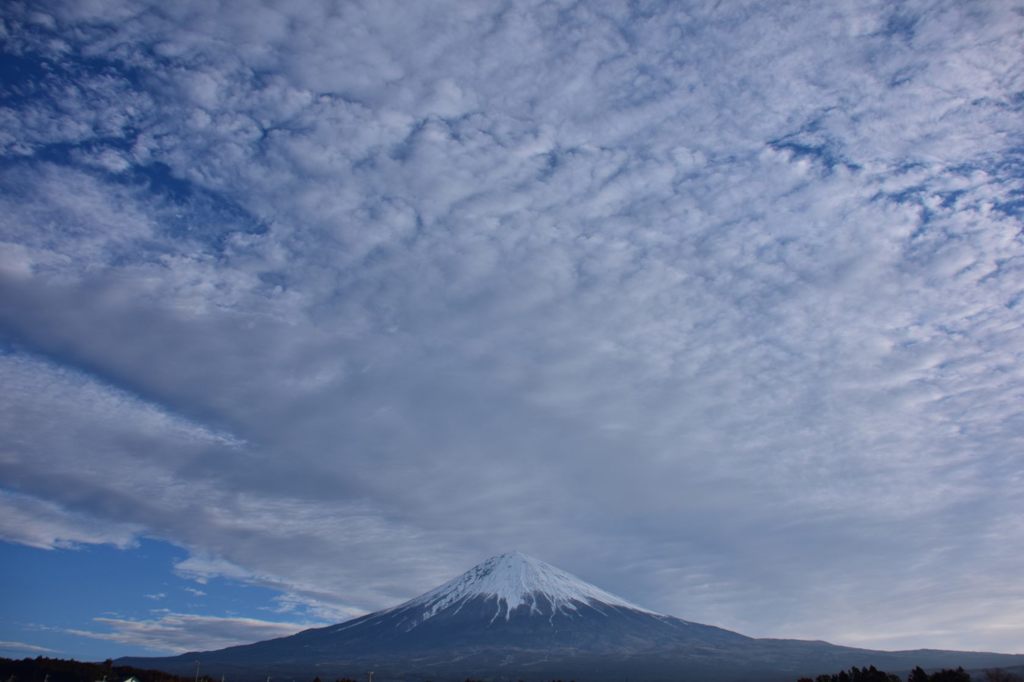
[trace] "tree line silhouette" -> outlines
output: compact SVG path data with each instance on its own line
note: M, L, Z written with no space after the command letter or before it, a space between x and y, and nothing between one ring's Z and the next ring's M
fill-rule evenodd
M140 682L196 682L195 676L182 677L155 670L147 670L126 666L117 666L109 659L101 663L82 662L70 659L40 657L17 660L0 657L0 682L98 682L104 680L108 682L121 682L133 677ZM861 668L855 667L837 673L819 675L815 678L803 677L796 682L905 682L898 675L881 671L872 666ZM906 678L906 682L972 682L972 676L962 668L940 670L929 674L920 667L915 667ZM1024 677L1009 671L998 669L985 670L979 682L1024 682ZM201 675L198 682L221 682L206 675ZM347 677L340 677L332 682L363 682ZM481 682L470 677L466 682ZM323 682L319 676L312 682Z
M182 677L155 670L147 670L126 666L117 666L109 659L101 663L79 661L72 659L49 658L40 656L35 658L16 659L0 658L0 680L12 682L95 682L103 680L110 682L118 682L133 677L142 682L196 682L194 676ZM211 677L204 675L199 677L199 682L215 682Z
M827 674L819 675L815 678L803 677L796 682L904 682L898 675L878 670L873 666L862 668L854 666L849 671L845 670L835 674ZM907 682L972 682L971 675L961 667L954 669L945 669L929 674L918 665L908 674ZM1024 682L1024 678L1013 673L999 669L985 670L984 677L984 682Z

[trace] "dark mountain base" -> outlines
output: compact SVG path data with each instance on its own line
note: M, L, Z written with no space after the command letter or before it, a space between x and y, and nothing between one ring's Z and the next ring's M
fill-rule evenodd
M266 678L308 680L319 677L326 682L340 678L365 679L367 671L374 671L374 682L393 680L461 682L467 679L536 682L559 680L582 682L617 682L642 680L648 682L793 682L802 677L814 677L840 669L871 666L895 672L905 679L907 672L919 665L927 670L961 667L975 672L990 668L1012 669L1024 665L1024 656L942 651L880 652L835 647L823 643L757 641L746 651L705 648L674 652L653 652L635 655L604 655L499 649L427 653L393 659L380 656L353 657L343 660L326 657L320 661L269 662L261 666L238 661L222 663L202 656L202 667L215 676L224 675L231 681L263 682ZM184 675L195 668L195 657L186 656L169 659L123 659L125 663L157 665L166 671Z

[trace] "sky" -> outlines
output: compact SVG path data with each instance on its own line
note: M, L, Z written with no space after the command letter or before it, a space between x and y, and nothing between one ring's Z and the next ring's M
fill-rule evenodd
M55 655L89 660L227 646L343 620L408 600L495 554L517 548L649 609L762 637L796 637L881 649L927 647L1024 652L1024 10L1011 0L632 2L494 2L5 1L0 16L0 656Z

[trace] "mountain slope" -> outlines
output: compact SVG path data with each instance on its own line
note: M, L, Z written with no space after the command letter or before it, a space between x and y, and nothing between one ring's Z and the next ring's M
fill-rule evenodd
M293 636L219 650L165 658L126 658L119 662L183 673L194 670L197 660L208 674L247 679L284 676L332 679L343 676L360 677L368 670L376 671L375 679L464 679L468 677L519 680L575 679L580 680L794 680L800 676L871 664L883 669L902 670L918 665L929 667L1005 667L1024 664L1024 656L932 651L908 652L876 652L816 642L754 639L730 631L655 613L608 593L553 566L515 551L488 559L452 581L400 605L337 625L303 631Z

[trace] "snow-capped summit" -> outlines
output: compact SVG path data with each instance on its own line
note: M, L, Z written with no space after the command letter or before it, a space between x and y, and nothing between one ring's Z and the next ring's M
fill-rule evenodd
M421 620L427 620L442 611L478 598L495 601L496 610L495 617L502 616L507 620L521 605L528 604L530 613L548 615L575 612L583 605L600 609L601 605L621 607L656 615L652 612L605 591L552 565L518 551L513 551L489 558L453 580L402 605L397 609L422 608Z

